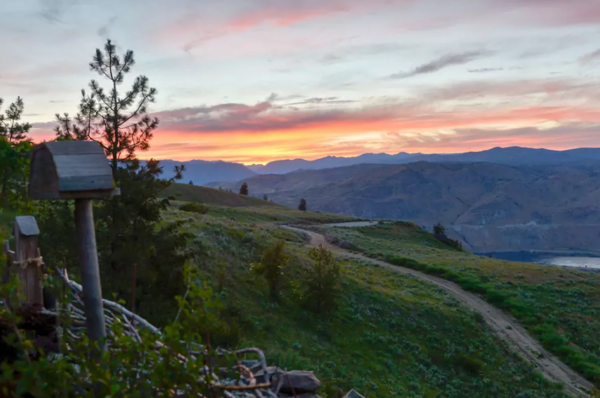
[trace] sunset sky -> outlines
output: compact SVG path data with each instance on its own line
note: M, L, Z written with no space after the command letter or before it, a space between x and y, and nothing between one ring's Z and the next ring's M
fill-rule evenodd
M159 94L150 111L161 120L150 150L139 157L236 161L248 164L288 158L313 159L329 155L352 156L368 152L460 152L513 145L559 149L600 146L600 0L316 0L23 0L6 2L0 15L1 48L0 95L8 104L20 95L26 103L26 120L34 124L34 139L52 138L55 112L76 114L81 89L97 77L88 67L94 52L110 37L122 51L134 49L137 62L129 76L146 75Z

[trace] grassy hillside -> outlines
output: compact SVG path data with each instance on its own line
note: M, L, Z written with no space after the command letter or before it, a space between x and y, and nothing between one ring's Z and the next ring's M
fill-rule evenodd
M177 200L189 202L194 202L208 204L214 204L232 207L280 207L277 204L254 197L241 195L217 189L186 184L174 183L162 193L164 197L172 196Z
M333 241L344 241L371 257L385 259L397 264L417 269L456 281L466 289L482 294L491 303L513 314L551 351L561 358L574 369L585 375L590 380L600 383L600 341L596 338L600 325L600 274L558 267L502 261L473 255L469 253L455 251L436 242L431 236L409 223L387 222L376 226L360 228L334 228L314 227Z
M301 285L301 272L308 260L303 236L276 226L280 222L315 223L341 220L345 217L323 213L301 212L280 207L231 208L219 205L210 205L207 215L180 211L177 204L165 212L165 221L184 220L186 229L196 237L189 244L205 253L195 261L200 272L217 293L223 305L223 316L229 326L228 332L212 337L215 345L259 346L265 349L270 361L283 367L314 370L324 383L322 397L339 397L340 392L355 388L370 397L464 397L468 396L511 397L564 397L560 388L549 383L507 349L488 329L484 322L444 292L416 279L394 273L370 264L351 262L343 264L343 292L337 312L326 316L318 316L300 306L298 292ZM286 270L287 286L282 302L276 305L269 301L268 289L263 279L251 272L250 265L259 259L262 250L276 239L286 240L293 257L292 266ZM437 250L444 250L436 241L430 241Z

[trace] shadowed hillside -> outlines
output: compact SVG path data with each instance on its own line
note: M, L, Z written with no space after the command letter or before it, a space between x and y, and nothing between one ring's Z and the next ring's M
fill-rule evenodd
M600 212L598 206L600 198L600 163L561 165L511 166L487 163L435 163L419 162L406 165L359 165L332 169L296 172L284 175L263 175L244 180L255 194L267 193L275 202L294 207L302 197L307 200L309 209L354 215L360 217L410 220L422 225L431 226L439 221L452 228L453 235L462 239L472 251L527 250L593 250L597 248L597 237L600 232ZM242 182L227 185L235 191Z

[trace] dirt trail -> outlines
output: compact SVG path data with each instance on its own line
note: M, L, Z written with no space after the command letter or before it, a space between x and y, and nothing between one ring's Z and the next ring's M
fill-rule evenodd
M589 397L589 395L581 390L581 386L588 391L594 388L592 384L574 371L552 354L543 348L539 342L529 335L517 320L473 294L465 291L455 283L411 269L397 266L359 254L353 253L329 243L324 236L315 232L293 227L285 226L283 227L307 234L310 238L310 246L322 245L337 254L371 262L392 271L413 276L433 284L441 288L475 311L481 314L492 329L498 336L507 342L508 346L537 368L546 378L552 381L563 383L567 392L577 397Z

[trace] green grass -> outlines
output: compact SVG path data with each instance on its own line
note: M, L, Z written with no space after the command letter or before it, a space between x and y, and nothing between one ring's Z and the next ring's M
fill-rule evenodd
M197 260L197 265L208 282L213 286L224 306L223 317L230 323L231 333L226 336L213 336L214 344L248 346L258 346L265 350L270 363L290 369L314 370L324 384L320 396L332 398L353 388L370 397L565 397L560 387L547 382L519 358L514 356L480 319L443 291L419 280L365 263L351 262L343 265L343 295L336 313L320 317L306 311L298 304L297 283L289 284L280 305L269 303L268 289L264 280L250 271L250 264L258 259L262 250L275 239L286 240L295 260L286 274L289 280L297 280L307 260L303 237L293 232L279 228L276 221L314 223L322 218L328 221L339 221L339 216L282 209L232 208L210 205L206 215L181 212L175 206L165 213L165 220L185 220L185 228L196 236L189 245L202 248L206 254ZM429 242L440 250L439 242Z
M381 225L361 228L316 228L331 240L351 243L355 249L369 256L386 260L395 264L415 269L454 281L466 290L480 294L489 302L513 315L522 322L531 333L540 340L545 347L587 378L598 385L600 381L600 342L597 338L600 322L597 315L600 311L600 275L581 271L556 267L501 261L457 251L436 241L428 234L406 223L386 222Z
M206 204L214 204L232 207L273 207L278 208L283 206L274 203L250 196L246 196L221 190L201 186L197 186L186 184L174 183L162 193L163 198L171 196L177 200L189 202L194 202Z

